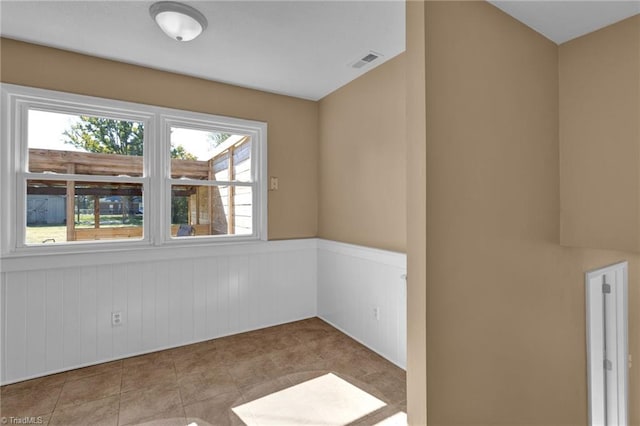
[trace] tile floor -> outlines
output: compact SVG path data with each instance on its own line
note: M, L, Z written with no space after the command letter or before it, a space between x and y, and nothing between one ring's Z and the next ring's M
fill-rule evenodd
M32 417L41 418L44 425L184 425L195 423L199 426L216 425L244 425L231 408L331 372L386 403L384 407L351 424L372 425L406 409L405 372L318 318L301 321L93 366L5 386L0 389L0 416L17 418Z

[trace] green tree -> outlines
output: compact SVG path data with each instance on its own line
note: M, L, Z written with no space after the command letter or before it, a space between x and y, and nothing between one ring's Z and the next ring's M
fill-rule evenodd
M188 210L188 197L184 196L178 196L172 193L171 212L171 224L185 224L189 223Z
M192 160L197 160L196 156L186 151L184 147L181 145L176 146L178 147L172 147L171 150L171 158L175 159Z
M134 156L143 156L144 127L142 123L86 116L80 116L80 121L74 124L62 134L67 138L65 142L83 150L94 153L115 154ZM188 205L187 200L180 197L174 197L172 201L172 216L179 220L184 220L188 215ZM171 148L171 159L196 160L196 156L188 152L182 145ZM127 207L123 212L123 222L127 221L129 214ZM123 197L123 202L128 205L128 197Z
M68 138L65 142L83 150L94 153L116 154L132 156L143 156L144 127L141 123L128 121L86 116L80 116L80 121L72 126L62 134ZM183 145L171 149L171 158L190 160L197 160L194 155L186 151Z
M143 141L144 129L142 123L127 121L85 116L80 116L80 122L73 124L70 129L63 133L68 139L64 142L89 152L139 156L143 156Z
M211 148L214 148L218 146L224 142L225 140L231 136L231 134L225 133L210 133L208 136L208 140Z

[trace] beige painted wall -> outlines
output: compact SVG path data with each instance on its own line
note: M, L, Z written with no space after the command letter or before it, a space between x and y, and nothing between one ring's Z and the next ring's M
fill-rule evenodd
M406 164L405 107L405 59L403 54L381 65L322 99L319 104L319 159L320 181L318 225L320 237L340 241L402 252L406 251L406 178L404 172Z
M427 174L427 353L428 417L430 426L449 424L568 425L587 425L587 384L586 380L584 271L625 259L630 260L629 317L630 350L637 358L640 351L640 256L621 252L564 248L559 245L559 183L558 46L485 2L428 2L426 14ZM640 368L630 370L631 422L637 426L640 421Z
M606 248L640 251L640 14L626 20L561 45L559 50L560 80L561 243L568 246Z
M279 239L313 237L317 235L317 195L318 181L317 152L318 103L252 90L185 76L25 43L2 38L0 42L0 80L4 82L81 94L262 121L268 123L268 175L279 177L279 191L269 191L269 239Z
M407 187L407 279L407 405L408 424L413 425L424 425L427 421L427 380L426 267L427 254L426 209L427 202L426 193L426 91L425 10L425 3L421 1L406 1L406 107L407 167L406 171Z

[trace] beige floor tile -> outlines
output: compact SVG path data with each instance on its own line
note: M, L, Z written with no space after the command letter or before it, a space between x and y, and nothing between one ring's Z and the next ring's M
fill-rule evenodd
M391 404L391 399L383 392L379 389L363 380L364 379L354 377L339 373L334 372L334 374L364 391L377 398L383 401L387 404Z
M318 317L315 317L286 324L282 326L288 329L293 330L326 330L332 332L336 330L336 329Z
M6 397L13 394L28 391L33 391L34 389L43 388L51 386L55 386L64 384L67 378L67 373L59 373L21 382L16 383L4 386L0 389L0 397Z
M108 373L119 371L122 369L123 361L118 359L117 361L109 362L74 370L67 372L67 381L74 380L94 376L99 374Z
M198 343L182 346L164 351L168 355L173 358L188 356L201 353L210 351L214 346L213 341L206 341Z
M281 350L271 352L269 355L277 367L282 370L291 373L312 370L323 369L327 368L328 364L325 360L321 358L313 351L304 345L298 345Z
M68 380L64 385L58 402L57 407L64 407L72 405L78 405L115 395L120 392L122 370L117 370L103 373L71 381Z
M176 373L178 376L199 373L203 374L212 369L214 369L224 365L227 358L232 358L231 354L213 350L206 353L189 353L174 357L174 364Z
M361 380L371 387L381 392L384 396L386 401L392 403L401 403L402 401L406 401L406 382L398 378L398 375L385 371L380 371L371 373L362 377Z
M98 426L116 426L118 422L119 403L120 395L113 396L79 405L75 405L62 408L58 408L54 411L49 424L57 426L83 426L87 425Z
M271 380L283 374L283 370L277 367L268 354L260 356L246 361L241 361L229 366L229 371L236 382L239 388L241 388Z
M151 365L159 367L169 365L173 366L173 359L168 351L161 351L129 358L123 360L123 368L126 369L132 367L146 366Z
M186 417L173 417L169 418L154 419L134 424L136 426L187 426L188 424Z
M363 348L359 348L355 350L346 352L330 360L331 369L337 372L351 376L356 378L360 378L368 374L384 370L394 366L371 351Z
M233 363L240 361L252 359L268 353L268 350L265 348L266 338L261 338L245 336L241 339L238 339L232 342L223 351L230 356L224 358L225 363Z
M3 416L43 416L44 424L61 425L108 425L183 426L195 421L198 426L219 425L244 425L231 408L285 390L295 385L332 373L385 402L387 406L356 421L357 425L372 425L389 418L398 412L406 412L406 372L402 370L318 318L314 318L250 332L85 368L10 385L0 388L0 407Z
M295 372L297 373L287 374L287 378L291 383L293 385L299 384L306 381L331 373L331 371L327 370L309 370L311 371Z
M302 342L294 336L288 333L285 334L273 333L266 336L262 342L262 347L265 352L269 352L283 350L288 348L297 346L302 344Z
M303 343L307 343L315 341L321 339L327 338L335 334L334 332L320 328L313 328L309 329L302 329L296 330L292 332L292 336L293 336Z
M378 410L351 423L349 426L369 426L376 425L380 423L388 422L394 426L401 426L400 420L404 419L403 418L402 414L406 412L400 407L393 405L388 405ZM403 425L406 426L406 420Z
M238 390L236 382L226 367L220 367L210 370L205 373L196 373L180 377L178 381L180 393L183 404L189 404L211 398L220 394L233 392Z
M152 387L120 394L120 406L119 425L125 425L142 423L152 421L179 419L184 418L184 410L177 386L165 386Z
M332 334L324 338L316 340L308 341L304 344L319 356L325 359L334 359L347 353L355 351L361 348L361 345L341 332L340 334Z
M291 387L294 384L288 379L288 375L287 376L279 377L272 380L255 385L245 387L240 390L243 398L243 403L249 402L259 398L261 398L275 392Z
M185 405L185 411L188 423L194 422L199 426L225 426L229 425L233 426L245 425L231 410L232 407L242 404L243 402L240 392L236 391L235 392L225 393L209 399L192 404Z
M147 364L138 364L124 368L122 375L122 385L121 392L128 392L132 390L164 385L171 385L175 386L178 382L173 363L156 365L152 363Z
M19 392L14 392L0 398L0 412L3 417L29 417L45 415L49 414L53 412L64 385L58 384L44 387L35 387Z

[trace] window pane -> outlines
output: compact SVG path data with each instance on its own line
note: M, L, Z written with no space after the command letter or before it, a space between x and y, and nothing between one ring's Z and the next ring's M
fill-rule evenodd
M177 127L171 127L171 178L186 178L198 180L239 181L249 182L251 178L251 145L250 138L246 136L215 132L189 129Z
M34 173L47 172L91 175L128 176L143 176L143 123L139 122L58 113L35 110L28 110L28 125L29 171Z
M173 185L171 203L171 236L176 237L220 235L251 235L253 231L253 196L251 187L233 186L210 186L198 185L194 186L180 185Z
M143 207L142 184L134 183L73 182L38 180L27 180L26 244L43 244L78 241L97 240L140 239L143 235ZM67 204L70 199L74 201L72 205Z
M233 163L234 167L233 174L234 180L239 181L247 182L251 181L251 142L248 138L245 142L234 147L233 154Z

